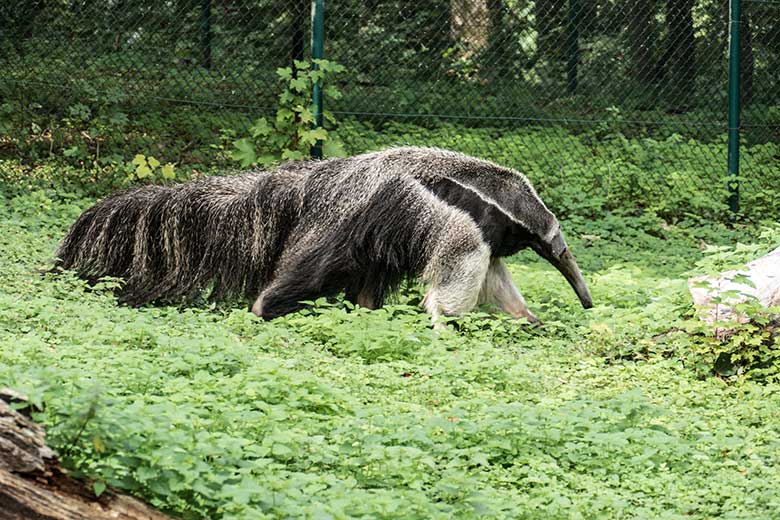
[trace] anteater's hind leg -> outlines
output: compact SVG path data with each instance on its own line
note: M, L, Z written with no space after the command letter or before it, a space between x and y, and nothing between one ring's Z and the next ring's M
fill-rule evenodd
M379 308L382 304L381 299L376 297L373 287L367 284L359 283L347 289L345 293L345 299L351 303L367 309L373 310Z
M300 301L311 301L324 296L331 296L344 289L350 277L347 260L338 256L338 249L329 244L331 236L314 242L304 239L298 241L305 245L288 250L279 261L279 266L272 280L262 291L251 309L254 314L268 320L298 311L306 307Z
M308 278L309 274L298 265L279 274L261 293L251 308L252 312L266 320L272 319L293 313L306 307L301 301L312 301L324 295L317 282Z
M391 281L387 280L386 273L383 273L381 267L376 265L371 265L365 268L360 278L350 283L345 290L345 299L353 304L357 305L364 308L374 310L382 307L388 289L393 287L394 285Z
M385 293L385 279L376 269L367 269L360 278L355 279L347 261L337 260L328 262L318 252L297 255L283 263L287 266L280 270L271 282L261 293L252 307L252 312L266 319L270 319L295 312L305 307L300 301L311 301L324 296L332 296L343 290L348 301L368 309L377 309L383 305Z
M525 318L531 323L538 323L539 321L528 308L526 303L522 295L515 285L509 272L503 261L499 258L492 258L490 264L484 284L480 293L479 300L480 303L490 303L495 305L505 312L516 318Z
M381 307L381 301L376 298L373 290L369 287L364 287L361 291L357 293L354 303L361 307L372 310Z
M295 274L283 275L279 280L275 281L262 291L252 307L252 312L265 320L269 320L293 313L306 307L300 302L314 300L322 295L316 289L302 280Z

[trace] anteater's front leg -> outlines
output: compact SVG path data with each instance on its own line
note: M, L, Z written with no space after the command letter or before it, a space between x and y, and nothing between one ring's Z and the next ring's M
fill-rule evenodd
M439 321L441 316L453 316L460 315L472 309L476 304L488 270L490 258L490 250L478 234L466 233L457 228L447 232L448 236L443 237L441 246L429 263L424 277L430 282L430 287L424 298L423 304L432 317L436 329L444 329L444 324Z
M491 259L485 282L480 293L479 302L493 304L497 306L505 312L516 318L525 318L531 323L538 323L539 321L528 308L526 303L522 295L515 285L509 272L503 261L499 258L494 258Z

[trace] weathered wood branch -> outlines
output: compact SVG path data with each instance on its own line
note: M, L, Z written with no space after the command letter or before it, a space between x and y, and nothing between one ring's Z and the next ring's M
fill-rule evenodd
M53 452L45 445L45 435L43 429L26 415L14 409L11 403L25 400L23 396L3 388L0 392L0 519L12 520L164 520L168 517L135 499L107 491L97 499L89 485L66 475L59 465Z
M736 312L734 308L737 304L746 301L750 298L754 299L766 307L770 307L780 305L780 247L770 253L758 259L747 264L746 269L723 272L719 277L696 277L689 280L689 288L695 305L706 312L701 316L705 321L712 324L717 321L734 320L743 323L748 322L748 317ZM701 287L701 282L706 282L709 287ZM749 280L751 284L746 284L741 280Z

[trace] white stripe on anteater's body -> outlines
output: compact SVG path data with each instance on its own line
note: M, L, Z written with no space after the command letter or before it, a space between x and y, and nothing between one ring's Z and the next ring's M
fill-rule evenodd
M252 310L268 319L301 309L300 302L344 291L349 299L370 307L380 307L387 293L407 277L420 277L430 286L424 305L433 316L464 313L481 299L495 303L512 315L533 318L499 258L559 234L557 222L522 174L490 163L445 150L405 147L341 159L285 163L273 173L253 171L233 176L208 178L170 187L143 187L115 194L86 211L74 224L58 250L58 267L72 269L90 281L106 275L125 278L120 300L136 305L155 300L191 299L210 286L212 298L238 296L257 299Z
M471 157L452 151L430 148L402 147L367 155L403 174L411 175L441 198L460 208L462 202L478 208L472 215L479 222L481 212L490 211L542 238L556 234L558 221L540 198L526 177L514 170L500 166L488 161Z

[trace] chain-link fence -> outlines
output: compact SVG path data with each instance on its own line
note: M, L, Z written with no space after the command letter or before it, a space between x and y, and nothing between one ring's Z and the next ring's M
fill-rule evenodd
M49 110L59 109L66 116L68 107L85 100L110 103L117 100L134 109L135 114L143 112L145 104L160 107L160 103L195 105L209 111L215 109L237 109L256 114L271 111L276 103L277 82L274 70L308 55L309 5L279 1L259 1L179 0L163 2L144 0L24 0L16 4L4 3L0 10L3 81L17 86L17 93L34 108L40 105Z
M527 172L543 190L546 184L565 185L568 176L588 176L587 185L597 193L619 188L667 195L694 185L701 190L724 185L727 169L729 29L729 0L387 0L383 1L327 0L325 7L325 57L347 67L337 86L344 96L327 104L338 120L334 127L349 153L400 143L436 145L490 158ZM312 3L276 0L26 0L0 8L1 93L19 99L24 111L43 111L65 119L83 117L102 105L119 104L130 121L125 134L160 136L196 121L176 159L198 161L197 144L237 136L252 118L275 113L279 83L275 70L310 56ZM743 194L762 189L767 165L780 159L780 0L743 0L740 27ZM149 116L164 111L169 119Z

